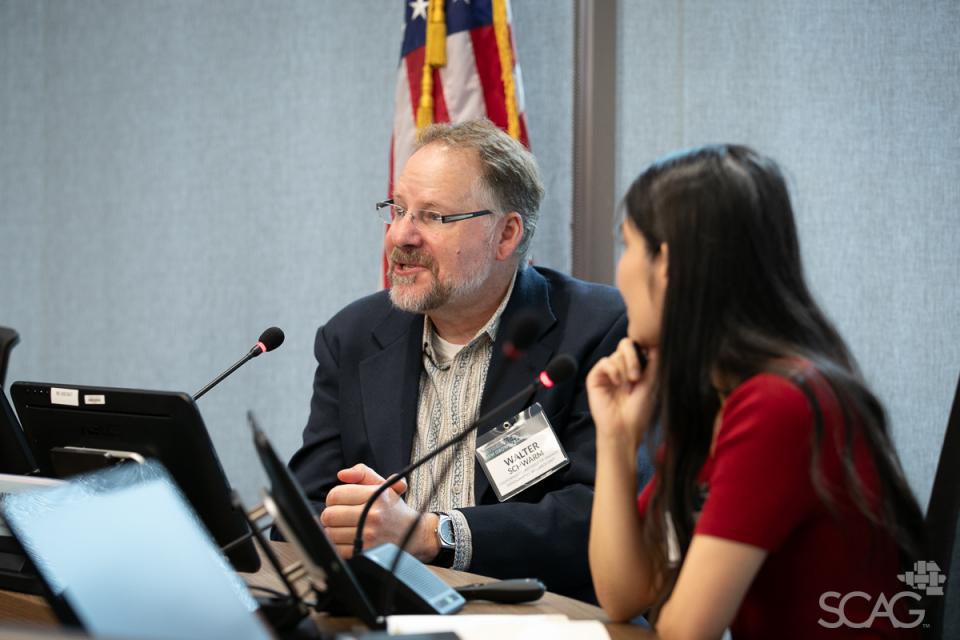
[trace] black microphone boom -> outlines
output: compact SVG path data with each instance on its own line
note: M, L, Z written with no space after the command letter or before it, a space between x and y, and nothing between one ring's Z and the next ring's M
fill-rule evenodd
M285 336L282 330L277 327L270 327L261 334L257 342L246 355L225 371L218 376L199 391L193 397L194 402L202 396L241 366L250 360L266 352L274 350L282 344Z
M535 381L480 417L459 434L387 478L371 495L364 506L357 524L356 536L354 542L354 556L363 552L363 530L368 513L377 498L396 482L408 476L411 472L432 459L447 449L458 444L479 427L492 421L506 408L540 388L549 388L574 376L577 370L577 364L573 357L568 354L560 354L551 360L543 371L539 373Z

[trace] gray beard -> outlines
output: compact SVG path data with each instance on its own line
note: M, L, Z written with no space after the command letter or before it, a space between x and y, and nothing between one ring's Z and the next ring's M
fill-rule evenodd
M422 293L409 291L403 291L405 285L412 284L417 276L395 276L392 271L387 274L391 284L389 293L392 304L401 310L413 313L423 313L437 309L452 301L460 300L475 293L481 289L489 277L492 270L492 263L488 263L484 269L477 271L463 281L454 283L444 283L440 281L435 271L431 268L432 280L432 286Z

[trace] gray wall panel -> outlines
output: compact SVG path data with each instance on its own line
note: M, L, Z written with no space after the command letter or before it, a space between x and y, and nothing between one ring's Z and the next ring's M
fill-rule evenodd
M307 417L313 370L312 346L315 328L348 302L378 288L383 227L376 223L371 204L385 194L395 77L400 45L403 3L383 0L260 2L252 0L162 1L86 0L82 2L0 0L0 301L0 323L18 328L23 340L14 352L7 378L194 391L243 354L263 328L275 323L287 332L287 343L278 351L249 364L198 402L230 479L251 502L261 482L243 414L253 408L284 457L297 447ZM538 1L514 6L515 31L526 82L527 113L534 145L551 191L534 249L538 262L569 270L569 95L569 78L556 70L570 67L572 4Z
M621 51L620 66L622 127L620 181L625 190L642 165L670 149L726 140L750 144L780 161L790 179L809 279L815 292L848 341L889 412L895 437L910 479L922 503L927 500L960 365L960 310L958 233L960 225L960 91L960 5L954 2L808 2L690 1L669 3L623 2L621 31L638 37ZM682 81L680 92L670 82ZM649 125L662 119L659 130Z
M522 70L531 147L540 164L546 192L530 256L536 263L570 273L572 257L571 214L572 200L573 102L573 55L574 17L573 0L514 0L511 5L518 59Z

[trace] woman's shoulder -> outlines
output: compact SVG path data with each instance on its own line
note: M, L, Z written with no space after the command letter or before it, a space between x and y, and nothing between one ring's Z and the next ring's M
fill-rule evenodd
M728 395L726 405L748 402L759 402L766 401L773 404L807 401L817 398L818 403L824 401L824 396L832 396L829 383L824 373L806 358L792 358L773 362L766 370L757 373L741 381Z
M783 438L809 438L816 413L825 418L836 414L835 402L825 376L809 361L800 358L777 363L768 370L756 374L744 380L731 391L724 404L719 438L742 435L749 433L756 437Z

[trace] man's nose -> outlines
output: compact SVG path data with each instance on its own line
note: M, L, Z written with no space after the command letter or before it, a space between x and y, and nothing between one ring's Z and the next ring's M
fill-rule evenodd
M396 220L390 224L387 233L388 240L395 246L419 246L422 241L422 235L419 226L412 219L413 215L406 215L401 218Z

